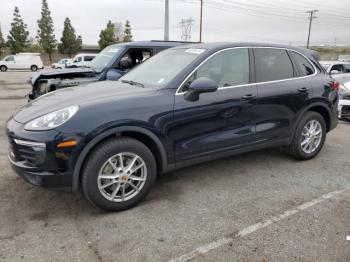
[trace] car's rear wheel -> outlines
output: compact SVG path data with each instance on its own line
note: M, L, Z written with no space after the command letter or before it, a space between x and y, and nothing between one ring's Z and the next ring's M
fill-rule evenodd
M5 65L1 65L0 68L1 73L2 72L6 72L7 71L7 67Z
M82 185L85 196L93 205L108 211L120 211L131 207L138 203L149 192L155 181L157 169L155 160L151 151L143 144L135 139L127 138L109 139L96 148L87 159L82 174Z
M290 146L290 150L294 157L301 160L306 160L310 159L314 157L319 153L323 146L326 138L326 134L327 130L325 122L323 116L318 113L313 111L309 111L303 116L298 125L294 136L292 144Z
M36 65L32 65L30 68L31 72L32 70L33 72L38 70L38 67Z

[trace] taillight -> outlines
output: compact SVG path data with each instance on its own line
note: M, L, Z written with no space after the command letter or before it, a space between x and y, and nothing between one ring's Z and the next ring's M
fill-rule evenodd
M331 88L336 91L340 90L339 89L340 83L338 80L336 80L331 84Z

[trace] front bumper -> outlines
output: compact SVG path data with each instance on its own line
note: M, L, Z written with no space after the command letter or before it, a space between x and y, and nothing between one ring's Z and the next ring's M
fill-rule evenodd
M37 168L33 167L28 167L25 162L17 162L12 160L10 154L9 156L10 164L13 170L21 177L26 181L31 184L35 186L43 187L45 188L58 190L71 191L72 185L72 175L69 173L65 174L59 173L46 172Z
M7 133L9 145L9 152L8 156L11 167L17 174L31 184L37 186L44 187L50 189L67 190L71 190L73 178L74 160L75 153L73 148L56 148L58 143L65 139L64 135L55 130L33 132L24 130L23 125L11 119L7 124Z

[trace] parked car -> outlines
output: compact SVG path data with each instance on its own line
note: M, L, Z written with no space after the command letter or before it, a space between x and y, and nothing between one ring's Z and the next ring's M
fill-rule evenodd
M346 62L350 62L350 55L339 55L338 60L341 61Z
M319 153L324 144L328 132L336 127L338 119L338 82L331 78L316 60L317 52L295 47L279 45L228 43L212 43L176 47L162 52L136 67L117 81L107 81L92 83L88 85L62 89L39 98L20 109L7 123L7 135L10 143L9 159L14 170L27 181L35 185L50 188L67 188L76 192L80 187L89 201L94 205L109 211L123 210L136 204L149 192L158 175L192 164L259 149L275 146L288 146L293 156L301 160L311 159Z
M159 41L144 41L142 42L131 42L112 45L107 47L97 55L95 59L91 63L89 68L82 68L59 70L52 70L42 71L32 76L30 82L32 86L32 90L29 94L29 101L49 92L68 87L91 82L109 80L116 80L135 66L161 51L165 50L165 49L184 44L183 42Z
M339 94L339 103L338 105L339 119L342 120L346 121L350 121L350 82L346 82L348 83L342 84L340 85Z
M53 69L63 69L65 68L67 64L71 62L71 59L67 58L62 58L64 59L60 59L57 63L53 63L51 67Z
M89 53L85 54L81 53L81 54L76 55L71 61L66 64L66 67L69 68L87 67L89 67L91 62L98 54Z
M32 71L36 71L43 68L43 63L40 57L40 53L19 53L15 55L11 55L4 57L4 59L0 61L0 71L5 72L8 70L29 69Z
M350 62L334 61L320 61L320 64L326 69L327 73L332 74L339 74L350 73Z

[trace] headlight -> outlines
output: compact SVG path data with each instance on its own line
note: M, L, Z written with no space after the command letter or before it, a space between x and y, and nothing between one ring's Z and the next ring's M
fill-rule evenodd
M78 106L71 106L66 108L65 108L45 115L35 119L27 123L24 128L26 130L48 130L53 129L63 124L76 114L79 108Z

